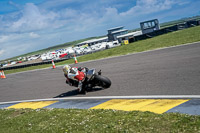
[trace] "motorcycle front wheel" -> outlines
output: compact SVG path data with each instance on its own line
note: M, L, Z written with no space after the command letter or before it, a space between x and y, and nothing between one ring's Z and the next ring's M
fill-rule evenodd
M111 82L109 78L99 75L95 75L95 79L98 83L98 86L100 86L104 88L109 88L111 86Z

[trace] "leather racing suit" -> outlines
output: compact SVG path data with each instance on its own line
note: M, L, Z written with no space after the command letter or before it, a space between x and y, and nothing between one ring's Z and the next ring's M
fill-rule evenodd
M85 73L87 70L87 68L81 68L83 67L76 68L78 67L73 67L67 72L69 73L63 75L66 77L66 83L70 85L70 86L74 86L78 87L78 91L81 92L85 91L85 88L83 88L83 83L85 79Z

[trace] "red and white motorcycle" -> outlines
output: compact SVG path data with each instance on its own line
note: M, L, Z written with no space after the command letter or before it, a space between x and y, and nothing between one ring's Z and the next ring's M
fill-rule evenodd
M79 73L79 77L80 79L84 79L82 87L83 92L85 92L89 90L91 90L95 87L97 86L101 87L105 89L109 88L111 86L111 82L109 78L106 77L101 75L101 69L97 74L95 69L87 69L87 71L85 72L80 71ZM74 83L73 86L78 87L78 81Z

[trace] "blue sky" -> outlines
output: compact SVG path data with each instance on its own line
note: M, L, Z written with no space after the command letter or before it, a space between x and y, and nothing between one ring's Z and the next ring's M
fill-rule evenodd
M141 21L144 21L157 18L161 23L186 17L200 15L200 0L0 0L0 60L38 50L59 44L89 37L105 35L107 34L107 29L119 26L123 26L129 30L138 28Z

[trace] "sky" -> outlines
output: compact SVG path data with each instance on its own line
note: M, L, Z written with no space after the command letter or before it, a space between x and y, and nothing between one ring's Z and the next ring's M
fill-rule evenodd
M122 26L126 29L131 30L140 27L139 23L143 21L154 19L158 19L160 23L166 22L192 16L200 15L200 0L0 0L0 60L43 49L52 46L90 37L106 35L108 29L115 27Z

